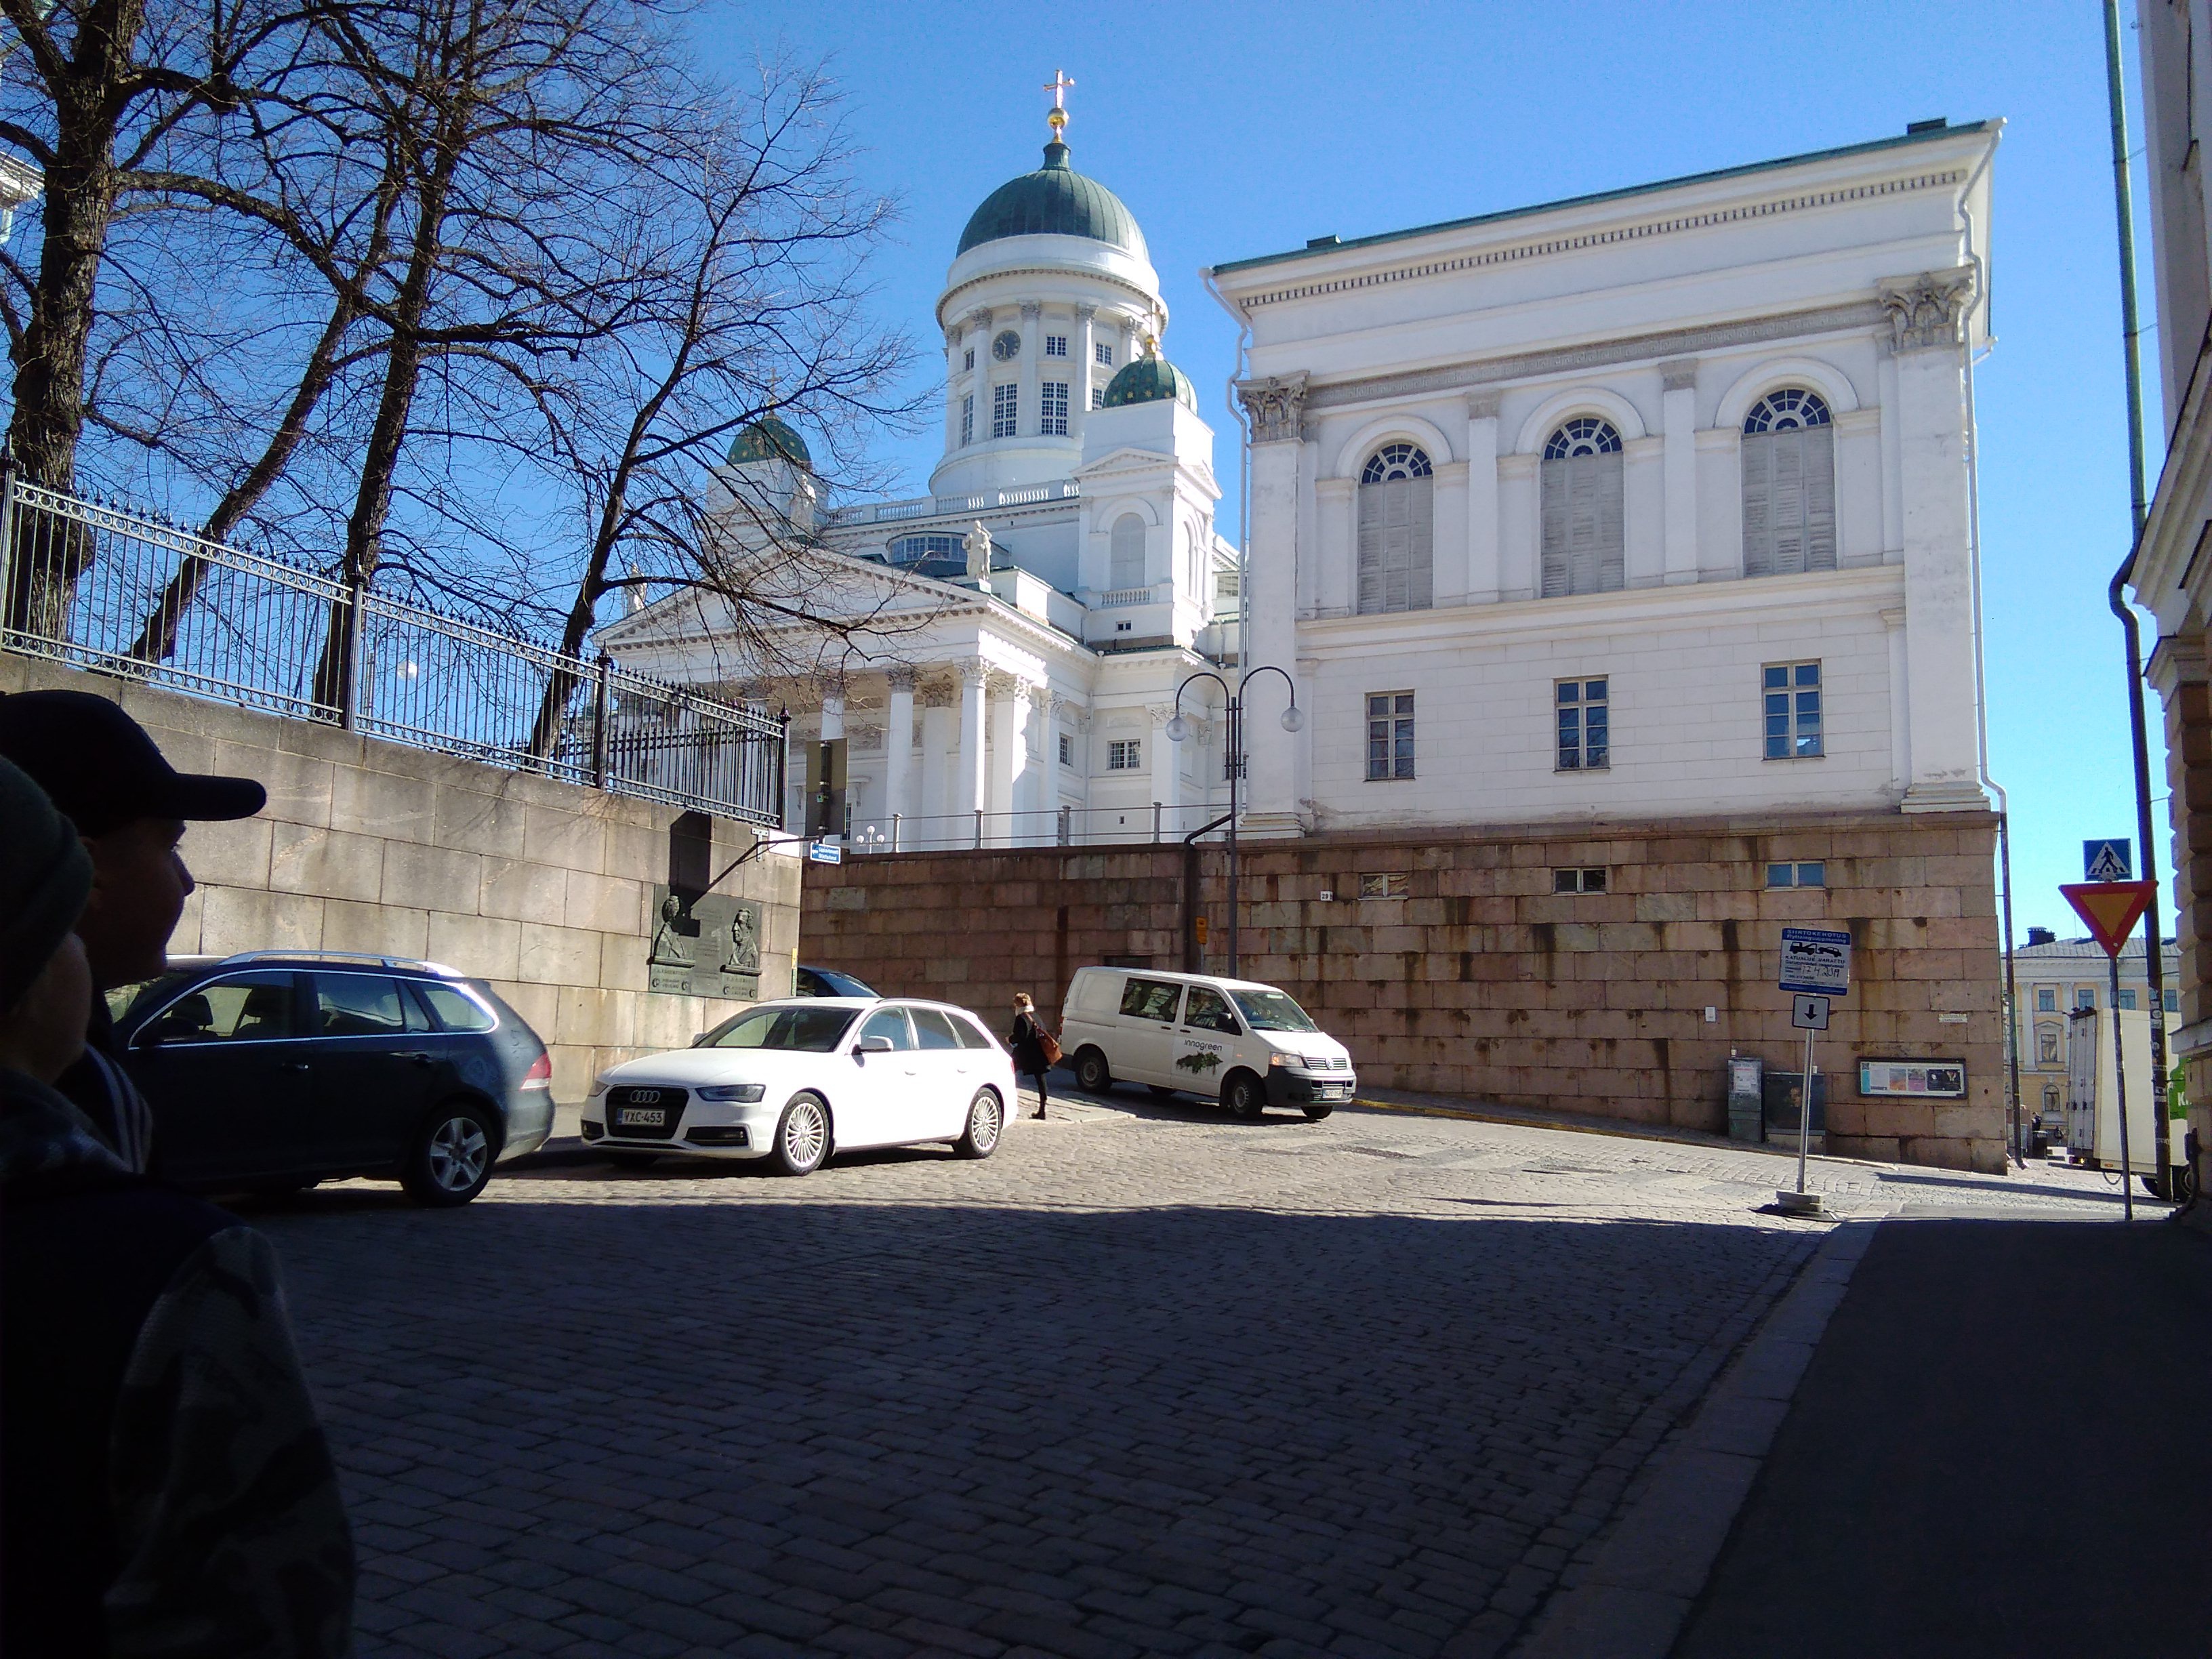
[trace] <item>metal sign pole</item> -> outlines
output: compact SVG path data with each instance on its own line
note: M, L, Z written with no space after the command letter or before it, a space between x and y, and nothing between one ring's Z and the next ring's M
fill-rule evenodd
M1801 1120L1797 1166L1796 1191L1801 1195L1804 1194L1807 1160L1809 1140L1809 1123L1813 1091L1813 1062L1815 1030L1809 1025L1806 1031L1803 1069L1801 1078Z
M2115 1094L2119 1121L2121 1178L2124 1221L2132 1222L2132 1171L2124 1069L2124 1057L2118 997L2119 988L2118 959L2117 954L2110 954L2109 1008L2112 1024L2116 1079Z

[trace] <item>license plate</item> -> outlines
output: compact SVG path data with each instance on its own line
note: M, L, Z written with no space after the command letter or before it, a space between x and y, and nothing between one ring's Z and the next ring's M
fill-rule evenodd
M1350 1085L1332 1084L1322 1085L1321 1092L1325 1097L1349 1097L1350 1091Z
M618 1127L665 1127L666 1113L665 1109L624 1108L618 1110L615 1120Z

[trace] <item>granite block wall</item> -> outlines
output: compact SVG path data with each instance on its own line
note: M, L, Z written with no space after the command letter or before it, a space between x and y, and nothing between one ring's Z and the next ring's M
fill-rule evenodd
M553 1057L556 1099L580 1101L597 1070L641 1052L687 1044L693 1035L743 1004L647 990L653 885L670 881L675 809L344 732L331 727L143 688L125 681L0 653L0 693L48 686L83 690L121 702L179 769L258 777L269 788L269 805L252 820L190 826L181 849L198 883L170 944L172 952L222 954L262 949L327 950L431 958L488 981L544 1039ZM799 860L772 852L750 860L714 890L763 902L762 996L788 994L798 940ZM747 827L718 818L711 823L711 867L717 873L754 842Z
M1244 845L1242 973L1288 989L1352 1048L1370 1085L1723 1132L1725 1060L1735 1049L1795 1071L1802 1050L1777 977L1781 927L1792 924L1846 927L1855 940L1852 993L1836 1005L1815 1061L1830 1077L1830 1148L1847 1155L2000 1172L2003 1165L2001 988L1990 814L1875 814L1621 823L1538 834L1348 834ZM854 972L889 991L939 997L977 1009L998 1025L1016 988L1055 1007L1073 968L1094 962L1182 966L1183 859L1179 847L1056 848L873 856L805 870L802 930L808 959ZM1963 1061L1969 1087L1963 1101L1861 1097L1858 1059ZM1207 921L1206 966L1225 967L1224 855L1206 852L1199 902ZM1768 890L1768 864L1823 864L1824 889ZM1555 892L1560 869L1605 871L1604 891Z

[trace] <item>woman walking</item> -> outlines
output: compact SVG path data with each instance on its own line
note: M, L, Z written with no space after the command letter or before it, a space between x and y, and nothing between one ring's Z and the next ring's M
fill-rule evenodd
M1058 1043L1036 1018L1033 1000L1028 993L1017 993L1012 1001L1015 1019L1008 1041L1018 1071L1033 1079L1038 1097L1037 1120L1047 1117L1048 1093L1047 1075L1053 1062L1058 1059Z

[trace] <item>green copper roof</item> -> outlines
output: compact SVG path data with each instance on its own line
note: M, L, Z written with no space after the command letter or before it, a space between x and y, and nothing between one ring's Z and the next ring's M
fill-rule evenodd
M973 213L958 243L959 254L989 241L1029 234L1073 235L1102 241L1143 259L1148 257L1145 240L1132 213L1112 191L1069 167L1067 146L1055 141L1045 147L1043 165L1039 170L1015 178L996 189Z
M787 423L771 413L743 427L732 444L726 459L732 465L780 459L811 471L811 454L804 441Z
M1115 374L1103 394L1103 407L1111 408L1172 398L1195 410L1196 398L1188 378L1163 357L1154 355L1134 359Z
M1210 268L1214 274L1227 273L1526 216L1778 169L1791 166L1996 131L2004 125L1999 118L1964 124L1942 125L1917 123L1904 135L1516 208L1359 237L1317 237L1303 248L1221 263Z

